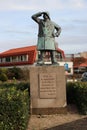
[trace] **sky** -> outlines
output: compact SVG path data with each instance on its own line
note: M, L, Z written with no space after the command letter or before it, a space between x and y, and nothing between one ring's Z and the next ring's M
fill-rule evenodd
M38 27L37 23L32 20L31 17L34 14L38 12L48 11L50 15L52 21L53 21L58 24L61 28L62 30L60 36L54 40L58 43L58 47L62 49L67 54L72 54L87 51L87 0L43 0L0 0L0 53L2 52L10 49L23 47L28 46L37 45L37 39Z

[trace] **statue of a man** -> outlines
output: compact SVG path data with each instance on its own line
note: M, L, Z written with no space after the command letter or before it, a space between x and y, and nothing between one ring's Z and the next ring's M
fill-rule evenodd
M48 13L49 12L41 12L34 14L33 16L32 14L32 19L36 22L38 23L39 27L38 33L38 37L37 50L40 51L41 54L39 58L38 56L38 62L37 62L38 64L41 63L43 64L43 58L44 52L48 51L49 53L50 51L51 60L52 64L53 64L57 63L55 57L55 52L56 48L55 41L55 37L58 37L60 35L61 29L56 23L52 22ZM42 18L39 17L43 16L42 17Z

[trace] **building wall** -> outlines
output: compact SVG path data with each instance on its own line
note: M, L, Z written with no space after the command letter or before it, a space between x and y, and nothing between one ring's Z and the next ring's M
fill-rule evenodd
M81 55L81 57L87 58L87 52L83 52L79 54Z
M4 63L15 62L28 61L28 55L26 53L25 55L21 55L13 56L9 56L0 58L0 63Z

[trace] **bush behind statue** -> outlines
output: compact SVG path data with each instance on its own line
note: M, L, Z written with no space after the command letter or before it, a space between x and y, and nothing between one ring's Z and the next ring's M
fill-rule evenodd
M10 68L0 68L0 81L5 82L3 81L12 80L25 80L25 81L29 80L29 69L28 68L24 68L22 69L18 67L14 67Z

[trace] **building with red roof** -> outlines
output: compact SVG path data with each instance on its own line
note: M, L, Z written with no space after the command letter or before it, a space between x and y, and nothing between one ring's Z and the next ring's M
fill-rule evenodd
M36 46L28 46L26 47L16 48L8 50L4 52L0 53L0 67L7 67L16 66L20 66L33 65L37 59L37 51ZM64 59L65 57L64 51L58 48L56 51L56 55L59 56L58 59Z
M79 67L87 67L87 61L85 62L80 64Z

